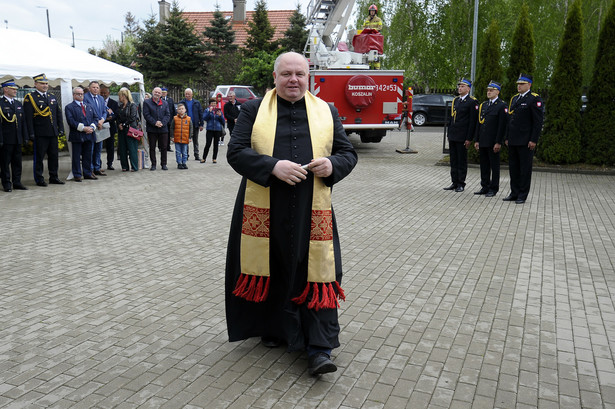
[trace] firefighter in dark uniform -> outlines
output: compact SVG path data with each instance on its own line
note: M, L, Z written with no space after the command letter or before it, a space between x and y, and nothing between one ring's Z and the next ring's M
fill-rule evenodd
M538 94L531 92L532 76L527 74L521 74L517 82L517 89L519 93L513 96L510 101L508 111L509 117L508 128L505 142L509 150L509 166L511 193L503 201L513 201L517 204L522 204L526 201L530 188L534 153L542 128L544 114L542 100Z
M499 98L499 94L501 89L501 84L491 80L487 88L487 100L479 105L478 122L474 146L479 151L480 157L481 183L481 189L473 194L489 197L493 197L499 191L500 167L500 150L504 140L506 130L508 109L506 103Z
M21 182L22 166L22 152L21 145L28 140L28 134L24 117L24 113L22 105L16 98L18 88L13 78L1 84L4 94L0 99L0 174L3 188L5 192L11 192L13 189L28 190Z
M47 78L44 73L33 77L36 90L26 95L23 106L24 108L30 139L34 140L34 177L35 181L38 186L47 186L43 176L43 163L44 155L47 154L48 161L49 183L54 184L65 184L58 178L58 137L60 133L64 134L64 128L62 116L62 111L55 96L47 92L49 87Z
M451 117L448 126L448 135L450 155L451 176L452 184L443 190L453 190L456 192L463 192L465 187L465 181L467 173L467 150L471 143L474 137L478 115L478 101L473 97L469 95L471 87L471 81L464 78L458 84L458 88L459 96L454 98L451 110Z

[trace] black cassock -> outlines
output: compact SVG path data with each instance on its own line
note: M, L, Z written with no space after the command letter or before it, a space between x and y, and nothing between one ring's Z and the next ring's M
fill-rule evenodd
M287 342L289 351L301 350L309 345L327 348L339 347L339 327L337 309L323 309L316 311L307 308L307 302L299 306L290 300L300 295L307 285L307 265L311 220L313 174L309 171L307 179L293 186L279 180L271 173L278 160L290 160L303 165L309 163L313 156L305 104L305 99L292 103L278 97L278 114L273 157L259 154L251 148L251 133L261 100L253 100L243 104L228 147L227 158L231 166L243 177L235 204L230 231L227 255L225 290L227 324L230 342L257 336L275 336ZM232 294L240 273L240 245L244 198L247 178L260 185L270 187L270 286L267 300L259 303L247 301ZM330 187L348 175L357 163L357 156L338 117L337 110L331 106L331 110L334 121L334 139L330 160L333 166L333 173L325 179L325 184ZM333 213L333 233L336 279L342 285L342 270L339 238Z

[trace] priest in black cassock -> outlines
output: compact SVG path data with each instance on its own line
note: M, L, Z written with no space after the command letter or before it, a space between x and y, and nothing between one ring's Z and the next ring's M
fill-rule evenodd
M319 375L337 370L331 359L331 350L339 346L338 299L344 299L340 246L331 200L331 187L348 175L357 163L357 156L344 130L335 108L308 92L309 68L305 57L293 52L280 55L275 62L273 76L276 87L261 99L249 101L242 105L227 151L228 163L243 177L234 208L228 245L225 288L227 324L230 342L259 336L265 346L276 347L285 342L289 351L306 350L308 355L308 370L311 375Z

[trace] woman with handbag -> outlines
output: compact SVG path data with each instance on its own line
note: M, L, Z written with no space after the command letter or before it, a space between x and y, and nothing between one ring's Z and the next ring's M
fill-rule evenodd
M138 132L132 132L139 129L139 119L137 106L133 101L131 93L128 88L122 87L118 94L120 103L119 106L119 112L117 117L118 129L118 155L120 159L122 171L126 172L129 171L129 166L128 157L130 157L130 169L135 172L138 171L138 154L137 150L140 137Z

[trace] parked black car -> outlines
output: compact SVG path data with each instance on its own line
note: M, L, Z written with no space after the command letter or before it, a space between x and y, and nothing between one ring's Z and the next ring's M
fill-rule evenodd
M413 102L412 106L413 112L413 122L415 126L421 126L427 124L444 124L446 116L447 106L447 102L449 102L448 109L450 109L450 102L454 100L454 95L444 94L418 94L413 96Z

